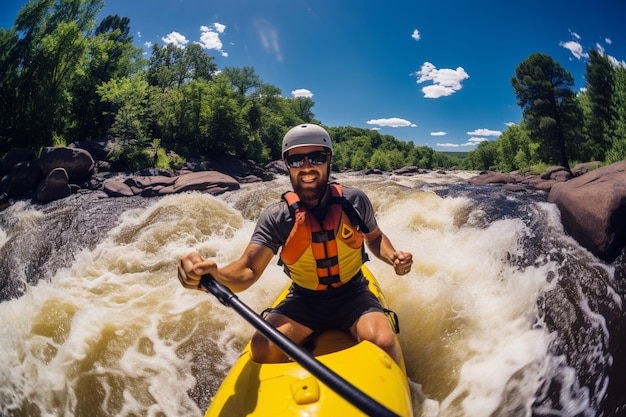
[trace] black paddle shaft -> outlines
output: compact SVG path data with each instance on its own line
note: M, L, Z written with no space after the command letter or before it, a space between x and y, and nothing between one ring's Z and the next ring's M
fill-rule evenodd
M313 355L303 350L286 336L281 333L244 303L227 287L215 280L211 275L207 274L202 277L199 286L212 293L224 305L232 308L236 311L258 331L278 347L287 355L321 381L356 407L369 416L396 417L401 417L367 395L316 359Z

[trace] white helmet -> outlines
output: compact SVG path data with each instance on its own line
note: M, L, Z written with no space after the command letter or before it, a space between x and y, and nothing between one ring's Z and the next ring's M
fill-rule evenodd
M290 129L284 136L282 144L282 156L285 157L287 152L291 149L304 146L322 146L328 148L332 152L332 144L331 139L327 131L320 126L313 124L301 124Z

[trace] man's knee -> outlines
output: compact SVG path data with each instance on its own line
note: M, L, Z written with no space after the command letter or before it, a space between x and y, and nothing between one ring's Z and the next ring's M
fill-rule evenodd
M283 362L286 357L283 352L279 349L265 337L259 333L255 333L251 340L251 354L252 360L258 363L270 363Z
M380 331L375 334L373 342L384 350L388 352L394 349L396 345L396 341L395 334L390 330L385 329L384 331Z

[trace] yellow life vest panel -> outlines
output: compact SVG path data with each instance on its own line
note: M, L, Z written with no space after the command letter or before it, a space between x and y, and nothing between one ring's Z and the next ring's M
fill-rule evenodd
M310 290L325 290L338 287L347 282L359 272L364 260L363 234L350 220L349 215L344 212L342 205L343 198L341 184L330 184L331 202L327 213L321 224L317 219L307 208L300 204L300 200L296 192L287 192L282 196L290 208L294 217L294 225L280 253L281 262L285 267L286 272L297 285Z

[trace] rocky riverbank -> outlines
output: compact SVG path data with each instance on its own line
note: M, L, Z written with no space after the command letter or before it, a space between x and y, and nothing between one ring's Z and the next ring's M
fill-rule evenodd
M188 191L196 191L217 194L239 189L239 184L271 180L277 175L286 175L287 171L283 161L274 161L262 167L251 161L243 161L230 157L220 157L209 160L188 162L181 170L168 170L148 169L133 173L112 171L110 159L113 148L111 142L102 140L75 143L66 147L47 147L38 158L32 150L16 148L9 152L0 165L0 211L19 199L29 199L42 204L67 197L78 192L100 192L102 197L157 196ZM570 172L561 167L550 168L540 175L521 175L514 173L486 172L469 179L468 184L476 186L496 186L512 192L539 190L549 193L548 201L557 205L561 212L564 229L583 246L606 262L613 262L626 246L626 160L602 168L595 162L578 165ZM429 171L413 167L405 167L391 172L370 169L357 173L364 175L419 175Z

